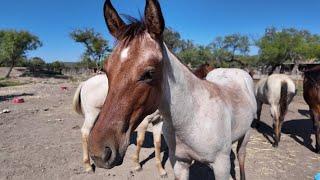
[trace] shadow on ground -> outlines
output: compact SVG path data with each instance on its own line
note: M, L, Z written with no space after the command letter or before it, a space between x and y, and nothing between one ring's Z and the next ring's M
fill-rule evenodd
M145 135L145 139L143 144L142 147L143 148L154 148L153 139L153 134L151 132L147 131ZM166 144L163 136L161 136L161 152L164 152L164 155L162 161L162 166L164 167L167 161L169 156L168 155L168 148ZM155 152L154 152L151 154L145 159L140 162L141 167L143 167L144 164L155 157ZM132 144L136 145L137 140L137 132L134 132L130 139L130 144Z
M315 132L313 128L313 124L311 120L309 119L295 119L297 120L293 120L284 122L282 130L283 133L287 134L297 142L310 150L314 152L315 150L312 145L312 141L311 136L316 133Z
M312 121L309 119L292 119L294 120L285 121L282 126L282 133L287 134L293 139L300 144L304 146L310 150L314 152L315 148L312 146L312 142L311 135L315 134L313 127ZM272 144L274 143L274 133L273 128L272 128L264 122L260 121L257 130L260 133ZM303 114L306 113L305 110L299 110L299 113ZM281 145L281 140L280 143Z
M309 110L307 110L299 109L298 112L302 115L309 118L310 116L310 114Z
M210 180L214 179L214 173L212 169L207 165L196 161L191 165L190 170L189 179L192 180L199 180L197 179L206 180ZM145 140L143 145L141 146L144 148L154 148L153 141L153 135L151 132L147 131L145 135ZM163 157L162 162L163 167L164 167L168 159L168 148L166 144L163 136L162 135L161 144L161 152L165 152ZM233 179L235 179L236 175L235 168L235 159L236 161L235 153L232 151L230 155L231 163L231 168L230 173ZM154 152L151 154L145 159L140 162L141 167L142 166L147 162L155 157L155 153ZM130 144L134 144L136 145L137 132L134 132L130 139Z

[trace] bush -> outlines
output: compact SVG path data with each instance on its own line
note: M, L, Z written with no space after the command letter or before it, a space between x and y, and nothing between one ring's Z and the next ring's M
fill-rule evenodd
M28 66L27 66L30 70L31 71L33 72L43 70L46 66L46 64L44 60L39 57L35 57L33 58L28 62Z
M64 63L63 63L59 61L55 61L51 63L48 63L46 64L47 68L48 71L52 71L57 73L62 74L62 71L65 67Z

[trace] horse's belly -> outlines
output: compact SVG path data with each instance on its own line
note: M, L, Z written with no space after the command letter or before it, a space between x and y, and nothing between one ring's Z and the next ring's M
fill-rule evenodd
M177 157L184 158L188 158L196 160L200 162L207 163L214 162L216 156L218 152L225 151L229 151L226 149L231 148L231 126L227 119L214 119L217 121L213 121L209 119L202 119L201 122L194 121L189 127L185 127L182 132L176 131L176 137L177 143L176 148L176 153Z
M195 160L204 163L209 163L214 161L213 157L216 157L215 152L209 151L209 152L204 148L200 151L196 148L191 145L191 147L190 148L190 144L188 144L182 140L178 137L176 137L176 143L177 141L176 147L175 156L180 159ZM204 146L200 146L198 147L202 147Z
M253 113L245 112L246 113L237 114L234 118L233 120L231 134L232 132L232 141L233 143L237 141L241 138L250 130L252 122L254 118Z

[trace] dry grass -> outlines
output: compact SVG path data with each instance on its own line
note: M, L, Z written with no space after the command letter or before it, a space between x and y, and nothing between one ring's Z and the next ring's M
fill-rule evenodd
M18 86L26 84L29 84L26 82L21 82L17 80L13 80L4 78L0 78L0 87L5 87L14 86Z

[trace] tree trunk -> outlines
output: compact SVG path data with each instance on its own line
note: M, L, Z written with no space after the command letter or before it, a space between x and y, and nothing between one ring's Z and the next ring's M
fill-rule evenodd
M5 77L5 78L9 78L10 76L10 74L14 66L14 61L13 59L10 67L10 68Z

